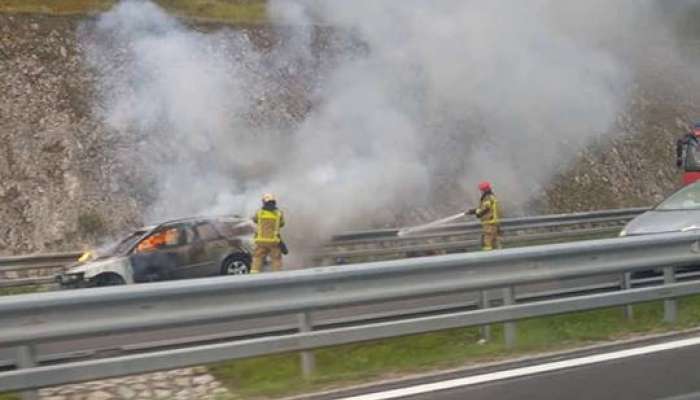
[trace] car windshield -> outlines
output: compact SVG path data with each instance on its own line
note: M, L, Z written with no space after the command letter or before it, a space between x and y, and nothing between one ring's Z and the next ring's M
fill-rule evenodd
M135 231L118 243L113 247L108 249L104 254L104 256L110 256L127 253L138 241L147 231L141 230L139 231Z
M659 204L655 209L660 211L683 210L695 210L700 209L700 184L692 184L681 189Z

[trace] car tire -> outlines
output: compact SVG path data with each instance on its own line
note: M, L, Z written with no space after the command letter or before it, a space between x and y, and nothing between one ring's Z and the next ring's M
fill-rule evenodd
M112 273L105 274L99 275L95 278L95 286L99 287L112 286L124 285L125 283L124 279L120 276L116 274Z
M249 273L250 269L251 262L250 257L244 254L235 254L226 258L222 264L221 271L222 275L244 275Z

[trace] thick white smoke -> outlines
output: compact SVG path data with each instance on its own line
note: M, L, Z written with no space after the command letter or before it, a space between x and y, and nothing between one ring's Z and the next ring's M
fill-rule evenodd
M140 144L123 154L142 169L157 196L147 216L152 219L207 213L253 213L263 192L276 192L290 220L290 231L307 238L345 229L418 218L410 210L447 205L463 207L477 198L473 186L481 179L490 179L512 210L523 206L592 139L608 133L626 102L626 92L631 79L630 67L620 55L617 38L632 34L640 18L653 16L653 2L632 0L572 2L549 0L518 1L440 0L271 0L268 6L279 38L271 48L257 48L246 32L224 29L208 34L182 24L148 1L126 0L104 14L84 34L90 65L98 72L99 111L111 130Z
M606 133L625 102L624 90L630 78L627 68L608 52L596 46L596 39L607 33L601 31L578 37L566 33L569 26L553 1L400 1L368 1L305 1L325 22L357 32L370 49L369 54L346 71L339 71L334 77L346 81L326 98L331 104L352 97L365 117L379 114L371 107L363 107L363 98L380 95L389 98L389 105L395 112L408 118L413 129L399 133L404 137L418 142L417 153L401 153L403 157L441 168L449 166L463 175L452 175L455 185L475 185L480 178L493 180L498 190L516 203L523 203L591 138ZM581 12L566 19L578 24L585 13L603 15L605 11L601 2L578 7ZM276 1L275 7L288 8L289 1ZM597 24L596 19L587 19L589 25ZM634 7L644 6L635 1Z

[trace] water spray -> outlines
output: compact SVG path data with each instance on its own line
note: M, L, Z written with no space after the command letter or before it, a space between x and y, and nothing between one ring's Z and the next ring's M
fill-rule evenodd
M397 236L401 237L402 236L418 232L424 231L437 226L452 222L461 218L465 217L465 212L460 212L460 213L425 224L407 228L403 228L397 232Z

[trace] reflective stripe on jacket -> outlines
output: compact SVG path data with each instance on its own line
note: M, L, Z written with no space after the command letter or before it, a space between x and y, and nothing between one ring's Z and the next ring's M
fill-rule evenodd
M490 193L483 196L479 207L476 211L476 216L481 219L482 225L498 225L500 222L500 211L498 201L495 196L491 193Z
M284 224L283 213L279 210L270 210L262 209L257 212L254 220L257 224L255 239L255 243L280 243L280 229Z

